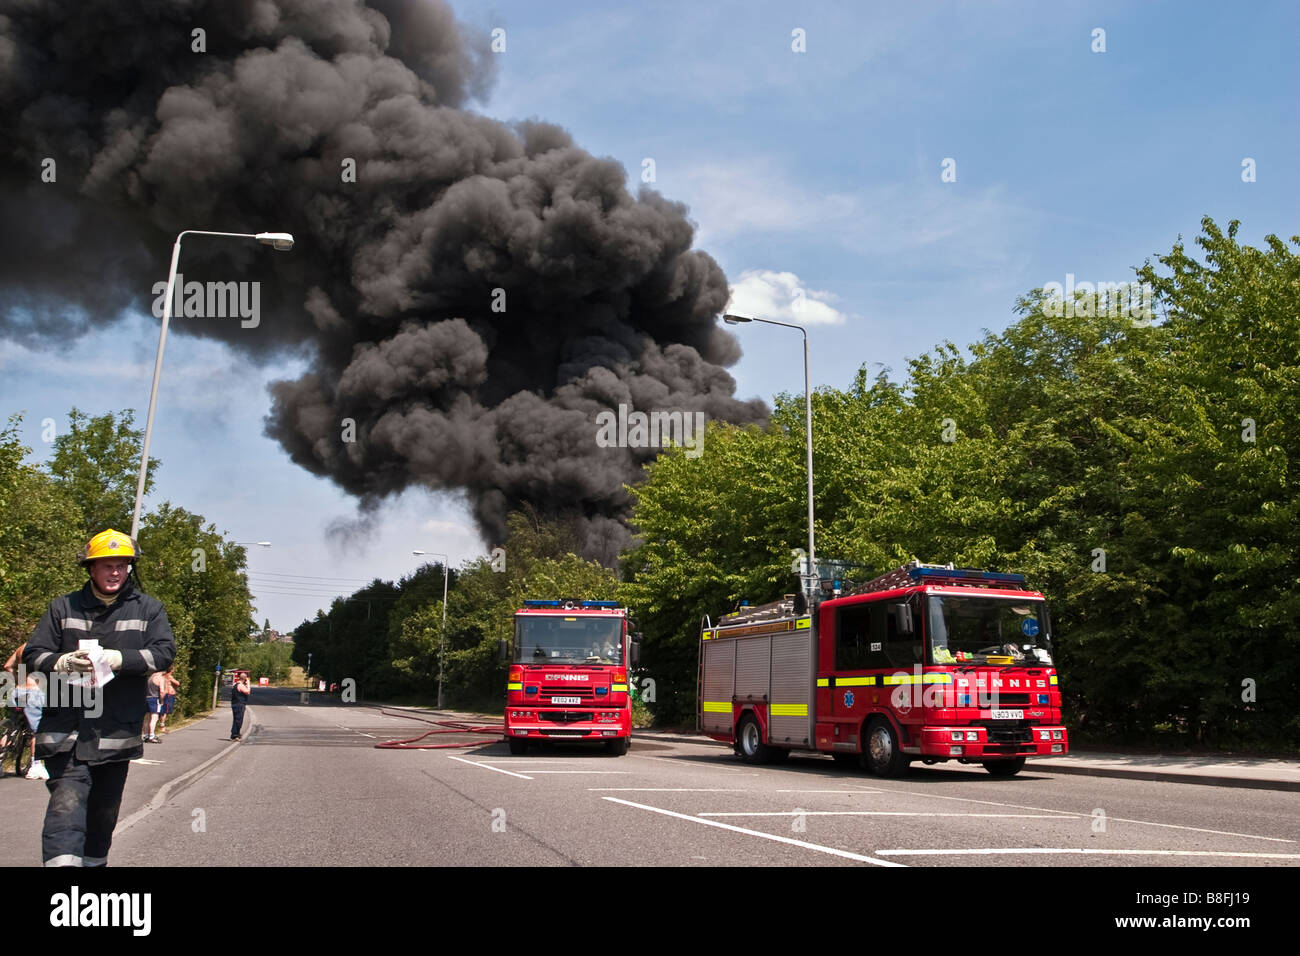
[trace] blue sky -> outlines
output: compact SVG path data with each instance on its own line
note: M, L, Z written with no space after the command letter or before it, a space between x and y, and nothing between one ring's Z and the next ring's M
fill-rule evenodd
M885 365L901 378L907 360L948 338L964 346L1011 323L1016 297L1055 280L1126 281L1144 260L1166 251L1181 233L1190 246L1203 216L1242 220L1239 240L1258 246L1266 235L1300 233L1298 8L1292 4L933 3L880 5L728 2L618 5L521 0L490 4L453 2L465 23L506 32L494 89L475 109L500 120L540 118L567 128L582 148L622 162L635 189L647 159L653 160L654 188L689 207L699 246L717 258L736 290L733 309L809 324L814 385L846 387L860 366ZM205 515L238 541L271 540L271 549L249 549L259 615L288 630L329 600L376 576L396 578L417 566L411 549L447 552L455 565L485 551L457 495L409 492L388 503L368 541L337 545L324 532L331 522L356 516L352 499L298 468L262 432L269 380L300 374L293 362L260 369L214 342L170 335L152 453L163 461L156 496ZM42 459L41 420L50 416L62 426L73 404L92 414L134 406L143 425L157 335L157 320L142 313L51 352L34 352L0 341L0 412L25 411L23 437ZM739 331L745 357L732 369L741 398L801 390L803 375L794 332L750 325ZM1255 160L1256 182L1242 182L1242 161ZM1093 52L1096 29L1105 30L1105 52ZM794 30L803 30L805 52L793 51ZM957 180L941 181L947 159ZM806 307L791 310L798 289Z

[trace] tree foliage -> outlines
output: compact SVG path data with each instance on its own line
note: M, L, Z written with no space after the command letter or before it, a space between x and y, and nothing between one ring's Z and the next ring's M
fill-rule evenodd
M78 502L43 470L23 462L32 451L17 438L22 416L14 414L0 434L0 661L29 636L53 597L72 590L84 583L84 573L74 564L78 550L84 543L81 532L83 521Z
M1300 446L1300 258L1274 236L1265 251L1241 246L1207 219L1199 239L1205 262L1189 257L1181 243L1137 274L1152 285L1161 323L1090 308L1050 309L1040 290L1021 300L1016 323L963 351L948 342L911 362L901 383L861 371L849 390L821 389L813 400L818 553L863 565L862 578L912 559L1025 572L1053 603L1063 690L1076 725L1099 734L1138 735L1165 727L1196 741L1292 740L1299 738L1300 722L1287 702L1300 698L1300 556L1292 462ZM640 544L626 556L624 596L642 615L647 657L660 687L660 717L687 719L692 710L700 616L726 613L740 597L762 602L798 588L789 553L805 539L802 397L782 396L766 431L710 425L702 458L661 455L634 493Z
M49 471L81 506L83 522L82 532L86 538L108 528L128 531L131 525L144 432L133 427L134 414L129 410L90 417L75 407L70 412L68 429L54 438L54 452L49 463ZM152 489L154 472L160 463L151 457L146 477L145 494Z

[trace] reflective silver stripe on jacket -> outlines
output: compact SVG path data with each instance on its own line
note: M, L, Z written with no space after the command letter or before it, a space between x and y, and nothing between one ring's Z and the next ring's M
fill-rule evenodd
M70 732L61 732L49 731L37 734L35 738L37 744L43 746L54 746L69 740L76 740L78 732L75 730Z
M106 867L107 857L83 857L83 867Z
M50 867L57 867L68 866L79 867L83 865L83 861L82 857L71 854L64 854L52 858L44 862L43 866Z
M92 623L86 619L71 617L65 617L59 622L60 628L67 629L89 631L92 629Z
M158 671L156 664L154 655L152 651L145 649L139 651L146 665L148 670L156 672Z
M115 737L102 736L97 743L100 750L109 750L128 749L133 747L142 745L141 737L138 733L132 736L119 738Z
M45 662L53 658L57 660L57 655L53 652L45 652L37 656L34 661L34 669L41 670Z
M127 631L134 630L143 631L147 630L148 622L143 619L124 619L116 622L115 627L115 631Z

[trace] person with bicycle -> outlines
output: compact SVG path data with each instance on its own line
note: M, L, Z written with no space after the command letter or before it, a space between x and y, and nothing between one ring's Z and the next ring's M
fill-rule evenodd
M105 866L131 761L144 755L141 733L148 674L170 669L176 652L174 637L163 605L132 582L131 571L140 554L130 536L111 529L91 537L79 560L90 578L81 590L54 599L29 640L22 658L29 670L51 675L51 681L67 681L71 674L78 678L57 693L53 684L36 734L36 755L45 761L50 797L42 832L42 858L46 866Z
M27 674L22 686L15 686L12 698L6 705L12 711L10 726L17 728L16 735L28 749L30 763L26 773L27 779L42 780L48 779L48 774L42 761L35 759L35 732L40 720L44 704L44 697L41 684L34 674ZM4 670L15 678L13 683L17 684L16 668L26 647L25 641L5 661ZM16 774L21 773L21 765L25 759L18 749L14 747L14 769ZM0 747L8 749L11 743L19 742L6 739L0 742ZM21 730L24 721L32 733L24 735Z

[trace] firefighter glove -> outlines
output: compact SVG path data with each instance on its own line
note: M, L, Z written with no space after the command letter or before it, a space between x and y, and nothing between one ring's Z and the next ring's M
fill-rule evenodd
M94 669L88 651L80 650L67 653L58 658L54 669L61 673L83 673Z
M114 672L121 670L123 662L123 656L121 652L117 650L107 649L103 651L103 659Z

